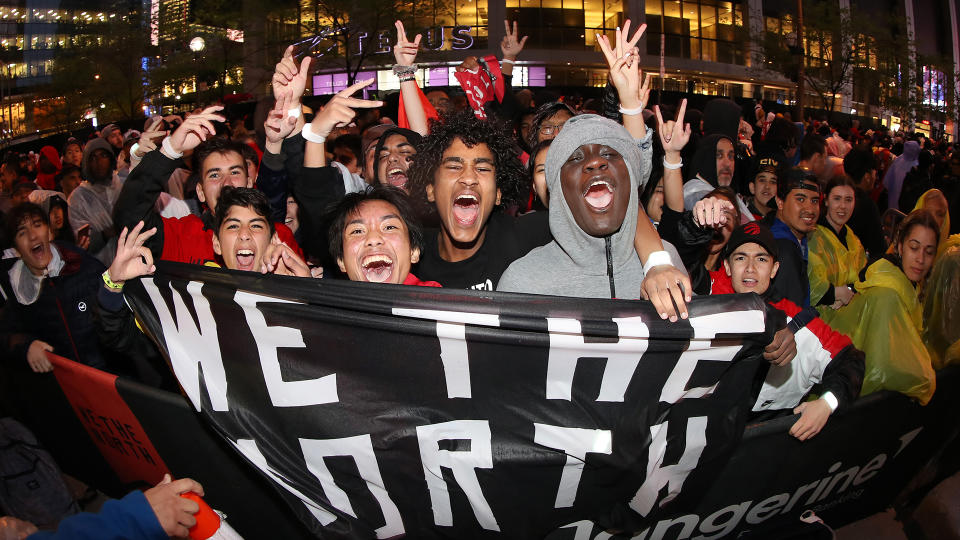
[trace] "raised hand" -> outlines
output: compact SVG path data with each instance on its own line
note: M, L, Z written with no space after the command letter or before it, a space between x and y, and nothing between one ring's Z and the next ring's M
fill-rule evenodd
M286 244L279 241L275 235L264 255L261 271L263 274L270 273L282 275L305 277L312 277L311 270L305 262Z
M325 137L336 127L347 125L357 115L353 108L374 108L382 106L384 102L377 100L367 100L351 97L356 92L372 83L375 79L360 81L336 94L316 116L313 121L311 127L314 135Z
M504 20L505 30L505 36L502 38L500 46L504 59L515 60L523 48L529 36L525 36L518 40L519 35L517 23L515 20L511 29L509 21Z
M397 42L393 49L397 65L404 66L412 66L416 59L421 39L421 34L417 34L413 42L408 41L402 21L398 20L394 23L397 30Z
M181 154L188 150L194 149L202 142L217 132L213 122L225 122L227 118L216 113L222 110L223 106L218 106L207 107L200 113L192 115L185 120L169 138L170 146L174 152Z
M654 110L657 121L658 128L657 130L664 150L671 162L676 163L679 159L679 155L682 149L689 141L691 134L691 128L689 124L684 124L685 111L687 104L687 100L683 99L681 103L675 120L664 123L659 106L655 106Z
M642 87L640 81L641 77L639 53L636 44L642 36L646 29L646 24L641 25L631 38L625 38L629 34L630 24L629 18L624 24L623 30L616 28L616 43L612 45L606 35L600 34L596 38L610 70L610 80L616 89L620 98L621 106L630 109L644 106L649 95L649 76L646 83Z
M269 113L264 125L266 134L266 142L274 144L280 144L295 129L298 122L298 117L288 115L287 111L295 107L290 91L283 91L277 99L275 106Z
M295 45L289 45L281 60L276 66L272 81L273 92L276 99L285 91L290 92L292 108L298 106L305 90L310 68L312 57L307 55L298 66L293 56Z
M116 255L108 271L111 281L117 284L121 284L125 281L155 272L151 250L143 244L157 232L156 227L141 232L145 223L141 221L128 233L127 227L123 228L118 238Z
M142 133L137 143L135 153L137 158L144 156L148 153L156 149L158 145L158 141L162 140L163 136L167 135L167 131L163 129L164 125L164 121L157 121L152 124L150 128Z
M696 202L692 212L694 221L700 228L711 228L718 229L725 226L734 219L734 205L728 200L717 197L708 197Z

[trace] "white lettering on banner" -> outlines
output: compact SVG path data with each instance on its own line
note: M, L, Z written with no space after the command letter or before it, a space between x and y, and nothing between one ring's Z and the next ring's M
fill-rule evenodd
M324 526L328 525L336 520L336 516L323 508L311 499L292 486L276 471L270 467L254 440L250 439L238 439L235 443L231 441L238 450L253 464L278 484L303 502L308 511Z
M488 469L493 468L490 426L487 420L456 420L443 423L419 426L416 429L424 475L429 491L435 524L441 526L453 526L453 520L449 490L442 475L441 466L451 469L455 480L466 496L481 527L488 530L499 531L499 526L491 509L482 492L475 469L480 468ZM469 440L470 450L449 450L440 448L439 441L450 441L454 446L458 440Z
M227 382L217 332L217 324L211 312L209 303L202 293L202 282L189 281L186 291L191 295L199 326L196 325L179 292L171 288L171 295L176 315L174 319L153 278L144 277L141 281L157 311L172 368L184 391L197 411L201 411L200 381L199 377L198 360L203 369L203 379L214 411L228 411Z
M465 324L471 324L492 327L499 327L499 316L473 313L400 308L393 308L392 315L437 321L436 333L439 340L448 398L472 398L470 379L469 354L465 335Z
M336 375L332 374L315 379L296 381L284 381L279 362L277 349L281 347L298 348L306 348L299 329L280 326L268 326L263 314L257 306L258 302L293 304L298 303L237 290L234 300L243 309L249 327L257 346L264 379L272 404L279 407L306 406L338 402Z
M386 490L372 444L371 436L367 434L351 437L324 440L310 439L299 439L308 469L319 481L326 497L332 506L349 515L358 518L347 495L335 482L323 458L330 456L349 456L353 458L361 477L366 483L369 490L380 506L385 525L375 530L377 538L387 538L405 533L399 510Z
M742 522L755 526L777 515L786 514L795 508L798 513L802 509L818 509L814 504L825 500L832 495L837 498L820 506L828 508L834 504L860 498L864 489L847 491L851 486L855 488L875 477L887 462L888 454L882 453L873 457L862 466L853 466L841 472L842 462L833 463L828 469L826 476L798 486L791 492L769 495L755 504L751 500L729 505L713 512L702 519L698 515L690 514L657 522L649 536L647 529L634 536L632 540L661 540L670 528L679 525L682 530L668 536L680 539L706 540L725 536L736 530ZM901 437L900 442L905 446L915 438L918 430L913 430ZM692 536L698 528L700 535ZM566 527L587 523L579 522ZM903 451L902 445L896 452Z
M584 466L584 461L587 453L593 453L612 454L612 432L608 430L603 430L565 427L534 423L535 432L534 442L541 445L563 451L566 455L566 462L563 468L554 508L561 508L572 507L575 501Z
M710 361L731 362L742 349L742 345L731 345L699 350L688 350L682 353L673 368L670 375L661 390L660 402L673 404L683 398L701 398L713 393L717 384L707 387L686 388L699 361Z
M765 331L765 314L763 310L751 310L747 311L723 312L689 318L688 321L694 331L694 339L714 339L718 333L730 334L732 332L737 334L756 333L761 333Z
M573 380L578 361L583 358L607 358L597 401L622 402L629 384L647 346L647 340L624 336L648 336L648 329L639 317L614 319L618 327L619 341L612 343L584 343L580 321L575 319L559 318L547 318L550 346L547 371L546 392L547 399L558 399L571 400Z
M671 465L662 465L667 446L667 436L669 421L650 427L652 440L648 450L647 474L644 482L630 502L630 508L647 517L657 502L660 490L665 486L669 485L667 496L660 502L661 505L675 498L680 492L687 477L697 465L706 443L707 417L692 417L687 419L685 449L678 463Z

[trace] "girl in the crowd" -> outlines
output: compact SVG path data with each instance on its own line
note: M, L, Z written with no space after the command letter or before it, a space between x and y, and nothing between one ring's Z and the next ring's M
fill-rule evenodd
M546 210L549 204L549 199L546 181L545 169L546 165L546 156L553 139L548 139L539 143L532 149L531 154L532 159L529 159L527 163L528 174L531 179L531 192L530 196L531 200L528 204L532 210Z
M930 211L939 226L939 233L938 256L951 247L960 245L960 235L950 235L950 230L951 226L948 201L942 192L938 189L930 189L922 194L912 210L925 209Z
M531 148L535 146L539 143L547 139L553 139L560 132L565 122L577 114L569 106L561 102L551 102L540 106L536 111L529 133L528 143Z
M849 303L855 293L854 287L860 272L867 264L866 252L859 239L846 224L854 210L856 197L854 181L845 175L836 177L827 185L824 207L818 226L808 239L808 275L811 293L811 304L816 306L823 319L829 323L836 310Z
M857 293L847 305L837 310L830 323L834 329L849 336L857 347L866 353L866 371L861 396L883 389L897 391L916 399L924 406L934 394L936 380L930 357L921 337L923 326L921 303L923 284L933 265L939 240L939 224L928 210L917 210L908 215L901 223L894 238L893 251L866 268L856 286Z

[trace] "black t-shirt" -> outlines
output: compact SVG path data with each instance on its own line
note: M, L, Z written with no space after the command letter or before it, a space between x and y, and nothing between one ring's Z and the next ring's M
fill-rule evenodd
M549 229L548 212L533 212L517 218L500 213L492 213L486 226L486 234L483 243L475 254L469 258L458 262L449 262L442 259L439 252L439 229L425 229L424 249L419 262L413 272L421 280L437 281L446 288L482 290L494 290L502 274L511 263L527 254L532 249L549 243L552 239Z

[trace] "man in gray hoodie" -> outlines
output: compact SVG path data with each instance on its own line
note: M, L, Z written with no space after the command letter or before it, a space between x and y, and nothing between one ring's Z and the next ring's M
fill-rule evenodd
M551 145L546 162L546 173L549 196L549 224L554 241L533 250L510 265L500 279L497 290L551 295L604 298L639 299L645 273L634 245L639 208L638 193L649 178L652 150L649 143L641 145L620 124L596 115L579 115L569 120ZM683 265L673 246L664 242L664 249L670 253L674 266L682 270Z

